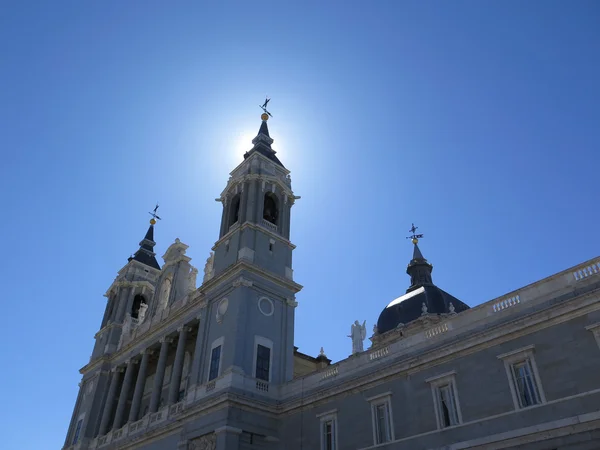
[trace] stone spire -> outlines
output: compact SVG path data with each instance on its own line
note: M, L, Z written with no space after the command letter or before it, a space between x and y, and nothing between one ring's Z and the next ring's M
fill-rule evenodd
M143 240L139 243L140 247L138 251L132 256L127 260L129 261L134 260L158 270L160 270L160 267L155 257L154 247L156 244L154 240L154 226L156 221L153 217L150 221L150 225Z
M254 153L258 152L282 167L284 167L280 160L275 155L276 153L271 146L274 141L270 136L267 124L269 117L268 113L262 113L261 118L262 122L257 135L252 141L253 148L244 154L244 160Z
M411 286L407 289L407 293L425 285L433 285L431 273L432 273L433 267L423 256L418 245L418 239L424 236L421 234L415 234L417 227L413 225L410 231L414 234L408 238L411 238L414 245L413 252L413 256L407 267L406 273L411 277Z

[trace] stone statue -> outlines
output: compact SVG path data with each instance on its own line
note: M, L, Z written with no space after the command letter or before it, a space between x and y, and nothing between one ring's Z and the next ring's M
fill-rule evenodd
M139 308L138 315L138 326L142 324L145 318L148 307L149 306L145 303L141 303Z
M204 270L204 274L203 283L206 282L212 278L213 272L214 256L214 252L210 252L209 258L207 259Z
M449 304L449 310L450 314L456 314L454 305L453 305L451 301Z
M188 291L194 291L196 288L196 283L198 271L198 269L194 267L192 267L192 269L189 274L188 277Z
M423 316L428 314L428 310L427 306L425 302L423 302L422 305L422 313L421 315Z
M120 336L118 348L121 348L122 346L129 337L130 331L131 331L132 319L131 315L127 312L124 322L123 320L122 329L121 336Z
M360 353L364 351L363 342L366 337L366 319L361 326L357 319L351 327L351 335L347 336L352 339L352 354Z
M378 333L378 328L376 324L374 324L373 329L373 335L377 335Z

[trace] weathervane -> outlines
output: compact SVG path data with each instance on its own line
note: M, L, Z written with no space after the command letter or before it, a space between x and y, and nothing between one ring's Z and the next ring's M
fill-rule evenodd
M423 234L416 234L416 230L419 228L417 226L416 228L413 222L411 229L408 231L412 233L412 235L408 237L405 238L410 239L412 239L413 244L415 244L415 246L418 242L418 239L423 238Z
M273 117L271 113L267 110L267 106L270 100L270 98L266 97L264 104L259 106L263 111L263 116L267 115L269 115L265 118L263 117L263 120L267 120L268 118L268 116Z
M156 214L159 207L159 204L157 203L153 211L148 213L152 216L152 219L150 221L150 222L153 226L156 222L156 219L161 220L161 218Z

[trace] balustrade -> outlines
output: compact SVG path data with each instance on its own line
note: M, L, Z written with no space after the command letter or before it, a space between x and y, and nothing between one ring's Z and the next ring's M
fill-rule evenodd
M576 281L579 281L593 275L600 273L600 262L597 262L573 272L573 275Z
M520 297L521 296L517 294L517 295L507 298L501 300L493 304L492 307L493 312L497 312L503 310L521 303Z

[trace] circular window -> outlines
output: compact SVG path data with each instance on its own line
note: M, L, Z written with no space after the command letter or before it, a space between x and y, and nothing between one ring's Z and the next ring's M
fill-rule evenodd
M261 313L266 316L271 316L274 312L274 306L273 301L266 297L261 297L258 301L258 308Z

